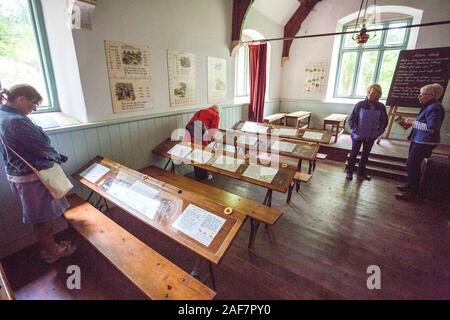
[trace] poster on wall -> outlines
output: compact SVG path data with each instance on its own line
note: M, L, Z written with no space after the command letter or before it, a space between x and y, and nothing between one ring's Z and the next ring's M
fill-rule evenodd
M211 57L207 57L208 73L208 103L212 104L217 103L224 102L226 99L226 89L227 71L226 60L221 58Z
M305 66L305 74L304 93L323 93L325 86L325 74L327 66L327 63L324 62L320 63L310 63Z
M113 109L115 113L122 112L129 112L152 108L151 74L150 71L150 58L149 47L143 46L131 45L110 41L105 41L105 46L108 70Z
M195 55L190 53L171 51L168 50L168 71L170 98L170 103L171 107L186 106L196 104L196 88L195 84L196 80L195 65Z

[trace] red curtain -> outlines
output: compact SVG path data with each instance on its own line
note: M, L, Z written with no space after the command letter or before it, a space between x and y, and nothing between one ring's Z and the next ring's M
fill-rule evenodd
M267 49L267 43L256 45L249 45L249 57L250 89L250 100L249 113L248 115L249 121L263 122L265 93L266 87L266 71Z

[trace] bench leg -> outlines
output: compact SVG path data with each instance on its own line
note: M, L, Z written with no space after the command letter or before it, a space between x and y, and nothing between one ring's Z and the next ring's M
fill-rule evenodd
M289 204L291 201L292 194L294 186L294 183L291 183L288 190L288 193L286 202Z
M203 283L207 283L208 278L211 278L212 285L212 289L216 292L216 286L215 279L211 262L206 260L202 257L198 256L195 261L194 266L190 274L195 278L199 280ZM200 276L199 271L198 271L203 261L206 261L208 264L208 272L201 280Z
M91 191L87 199L86 198L86 202L90 203L90 201L93 195L94 195L94 191Z
M268 189L264 200L263 203L265 205L269 207L271 207L272 195L272 190L270 189Z
M254 244L256 236L260 222L252 218L250 218L250 222L251 228L250 235L249 239L248 248L251 249L254 247Z
M311 174L313 166L313 161L311 160L310 159L309 164L308 174Z
M275 239L273 231L271 227L271 225L267 224L265 224L265 229L268 234L270 241L273 242L275 241Z

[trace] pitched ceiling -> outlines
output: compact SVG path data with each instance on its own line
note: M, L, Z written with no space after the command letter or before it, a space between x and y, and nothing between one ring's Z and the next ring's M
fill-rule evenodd
M250 10L254 10L265 17L274 22L283 26L287 25L286 24L298 8L300 4L299 0L255 0L252 5Z

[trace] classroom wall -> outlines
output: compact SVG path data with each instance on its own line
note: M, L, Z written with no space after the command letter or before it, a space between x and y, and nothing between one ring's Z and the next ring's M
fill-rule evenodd
M97 0L92 21L92 30L71 30L67 28L67 2L59 0L41 0L48 32L50 48L62 111L85 123L81 126L72 128L61 128L48 130L53 144L58 151L68 156L69 160L63 167L69 175L96 155L103 155L134 169L142 168L151 164L159 164L159 159L151 155L151 150L177 128L183 127L196 110L207 105L207 55L227 59L227 98L222 104L220 128L229 128L239 121L248 119L248 104L234 104L234 57L230 57L229 46L231 32L232 0L196 0L192 1L174 0ZM150 46L153 101L153 110L113 114L104 46L104 40L109 40ZM167 65L167 49L191 52L196 55L196 72L197 104L191 106L171 108L169 104ZM21 211L11 193L3 170L0 170L0 206L2 210L0 217L0 258L24 248L34 242L30 227L21 223ZM280 108L279 93L281 49L276 46L272 51L271 75L266 112L275 114ZM268 36L279 36L280 27L261 16L251 15L249 26ZM61 219L57 224L57 230L61 230L67 226ZM81 192L81 188L76 184L76 191ZM269 23L264 29L264 20Z
M281 79L281 96L280 111L289 112L300 110L305 110L313 112L312 125L319 128L322 126L322 119L330 113L350 113L356 101L332 101L326 97L326 92L313 94L304 93L303 86L305 77L304 66L311 62L328 62L328 72L326 78L327 84L335 38L331 36L318 38L300 39L293 41L290 51L289 59L283 63ZM338 20L358 10L360 4L359 0L342 1L338 0L319 1L303 23L298 35L326 33L336 32L336 27ZM381 6L388 5L407 6L424 11L421 23L449 20L450 4L447 0L424 1L420 0L399 0L393 1L379 0L376 5ZM442 26L424 27L419 29L417 39L416 48L426 48L450 46L450 25L440 25ZM443 141L450 144L450 88L448 88L444 99L444 105L447 110L443 131ZM404 139L409 132L404 130L398 126L393 127L392 138Z

